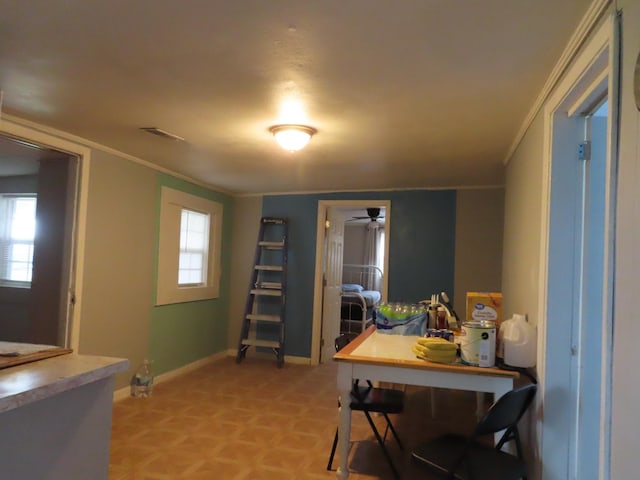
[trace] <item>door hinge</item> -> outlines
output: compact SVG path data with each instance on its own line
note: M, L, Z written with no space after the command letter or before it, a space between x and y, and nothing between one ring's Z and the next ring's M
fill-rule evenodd
M323 337L320 342L320 346L321 348L324 347L325 342Z
M591 156L591 142L589 141L584 141L579 144L578 149L578 159L584 161L589 161Z
M327 281L326 277L323 276L322 282L324 288L325 287L327 286Z

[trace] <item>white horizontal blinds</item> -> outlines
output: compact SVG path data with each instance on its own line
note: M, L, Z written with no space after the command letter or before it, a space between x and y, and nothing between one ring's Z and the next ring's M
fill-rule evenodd
M34 243L36 224L36 206L37 200L35 195L4 194L0 196L0 280L7 282L31 282L32 278Z
M207 274L210 221L210 214L203 213L188 209L181 208L180 239L179 264L178 273L178 284L181 286L194 285L202 285L207 283Z

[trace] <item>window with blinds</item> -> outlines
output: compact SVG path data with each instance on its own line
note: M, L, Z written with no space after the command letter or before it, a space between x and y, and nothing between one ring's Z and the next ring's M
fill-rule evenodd
M37 200L35 194L0 194L0 283L12 286L29 286L32 279L34 243L36 227L36 208Z
M218 297L220 284L223 204L162 185L160 196L160 206L157 279L155 305L163 305L212 299Z
M209 241L209 215L184 208L182 208L181 215L179 264L178 273L178 284L181 286L194 286L206 284L207 280L208 251Z

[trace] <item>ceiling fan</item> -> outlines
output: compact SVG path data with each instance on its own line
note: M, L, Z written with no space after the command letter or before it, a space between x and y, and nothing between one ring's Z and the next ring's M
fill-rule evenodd
M366 208L367 216L356 216L352 217L349 221L354 221L366 219L370 219L372 223L373 222L377 222L378 219L385 219L383 218L385 217L380 215L380 208L375 207L377 208Z

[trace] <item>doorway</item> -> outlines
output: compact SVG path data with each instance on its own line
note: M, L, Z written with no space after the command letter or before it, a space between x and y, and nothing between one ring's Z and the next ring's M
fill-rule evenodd
M88 155L88 149L72 145L68 142L3 120L0 136L0 249L0 310L3 321L0 327L0 339L6 341L55 345L77 349L78 341L77 299L79 235L84 229L84 221L80 222L79 193L81 181L87 177L80 172L81 156Z
M344 263L355 267L360 270L373 271L368 268L372 265L382 273L376 284L375 276L369 274L367 278L360 277L360 282L354 280L352 283L379 291L379 303L386 301L388 289L389 242L379 238L389 238L391 220L391 202L387 200L334 200L330 201L319 201L318 206L314 300L314 311L311 358L313 364L321 363L334 354L333 340L340 333L341 323L341 295ZM367 242L367 234L376 234L377 243ZM339 252L335 247L339 238L341 240ZM359 277L351 276L351 280Z
M613 276L613 241L617 130L617 57L614 53L617 35L617 22L611 17L594 35L548 103L545 113L545 132L549 155L546 160L549 177L543 197L549 204L548 216L543 220L542 309L547 319L541 332L543 354L538 363L543 387L542 456L544 460L542 477L562 474L563 478L576 479L591 477L608 478L610 443L610 407Z

